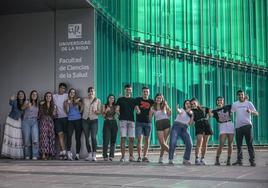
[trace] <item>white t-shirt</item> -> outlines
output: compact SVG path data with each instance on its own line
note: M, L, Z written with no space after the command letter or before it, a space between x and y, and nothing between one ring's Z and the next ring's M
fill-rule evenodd
M190 118L186 111L184 109L180 109L181 111L181 113L177 114L175 121L176 122L177 122L188 125L190 121Z
M247 108L248 109L252 111L256 112L256 110L254 106L251 102L247 101L242 102L238 101L237 101L232 104L231 112L236 112L236 128L238 128L242 127L246 125L252 125L251 118L251 114L247 112Z
M154 113L155 119L156 121L164 119L169 119L169 117L167 115L166 111L160 110L156 110Z
M57 94L54 94L53 97L54 102L57 108L57 113L58 117L56 118L63 118L67 117L67 115L64 111L63 105L64 107L64 100L65 102L68 98L68 94L65 93L61 95Z

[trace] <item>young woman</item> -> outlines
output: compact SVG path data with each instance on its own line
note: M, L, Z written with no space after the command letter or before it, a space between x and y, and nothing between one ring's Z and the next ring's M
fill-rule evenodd
M88 153L89 153L87 158L85 159L88 161L96 161L96 157L97 141L96 137L98 129L98 116L101 112L101 102L95 95L95 91L93 87L89 87L88 90L88 97L84 98L83 103L82 125L85 136L86 145ZM89 137L91 137L91 145L90 147L89 141Z
M54 104L52 94L51 92L47 92L44 96L44 102L43 100L40 104L39 115L39 119L40 139L40 152L43 160L52 159L55 155L55 138L54 125L53 118L55 117L56 113L56 107Z
M10 158L17 159L21 159L24 157L23 150L22 128L21 120L23 112L22 106L24 105L26 98L24 91L20 90L17 94L17 97L13 96L10 99L9 104L12 106L11 111L7 117L5 126L3 142L2 147L2 155Z
M161 148L159 160L159 163L163 163L163 157L164 151L168 152L169 150L169 148L166 142L167 138L169 134L170 126L170 122L169 118L171 115L171 110L164 98L164 97L162 94L158 93L155 97L155 101L150 111L150 118L154 115L156 123L156 125L158 140L160 144Z
M193 98L191 101L192 110L194 115L195 129L195 134L197 138L197 141L195 151L195 156L196 156L195 160L195 164L198 165L205 165L205 161L204 158L206 153L208 141L210 137L213 133L210 125L208 121L209 115L209 108L205 107L201 107L198 102L197 99ZM201 147L201 160L199 159L200 149Z
M234 125L232 121L231 120L231 105L224 105L224 98L220 96L216 99L217 108L216 109L212 111L211 115L215 118L218 123L219 129L219 135L220 133L219 140L219 146L217 150L215 165L220 165L220 162L219 159L227 136L228 142L228 156L226 165L231 165L231 163L230 161L233 148L234 129Z
M22 129L24 140L24 147L25 159L29 159L32 157L33 160L37 160L39 156L39 139L38 120L38 113L39 109L38 102L38 94L36 90L32 90L34 91L31 91L29 101L28 101L23 105L24 113L22 125Z
M112 161L114 157L115 147L116 140L117 136L118 128L117 123L115 117L116 113L115 96L112 94L111 94L107 97L107 101L106 103L103 107L103 116L105 120L104 122L103 129L103 157L106 162L108 159L108 155L107 153L108 149L108 145L110 141L110 149L109 156L109 160Z
M73 157L71 151L72 139L73 131L75 130L76 150L75 160L79 160L79 155L81 146L81 142L82 126L81 117L82 103L80 99L77 95L76 90L72 88L72 89L69 90L68 97L68 101L67 99L64 103L64 109L67 115L68 119L67 139L67 156L68 160L73 160Z
M174 122L171 132L170 136L169 151L169 164L173 164L173 159L177 141L178 137L180 137L183 141L185 145L185 150L183 158L183 164L186 165L191 165L190 158L190 156L192 148L192 140L190 135L188 131L188 127L193 121L193 113L191 109L191 107L190 100L185 100L182 108L177 107L177 109L176 109L178 114Z

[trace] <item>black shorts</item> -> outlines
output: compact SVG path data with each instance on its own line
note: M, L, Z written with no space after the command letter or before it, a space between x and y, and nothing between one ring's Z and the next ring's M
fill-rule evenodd
M202 134L209 135L213 135L213 130L212 132L211 126L207 120L201 120L203 121L199 121L195 123L195 135Z
M58 134L62 132L67 134L67 129L68 131L67 127L68 125L68 121L67 117L63 118L58 118L54 119L55 132Z
M157 131L162 131L168 128L170 128L170 120L168 119L164 119L156 121L156 127Z

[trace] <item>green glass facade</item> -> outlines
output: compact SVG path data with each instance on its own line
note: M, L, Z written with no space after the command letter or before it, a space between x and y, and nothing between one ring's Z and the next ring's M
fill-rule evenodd
M240 89L244 90L259 112L259 118L253 117L254 129L254 143L260 145L268 143L268 130L266 124L268 120L268 104L267 100L268 94L268 81L267 77L268 59L268 29L267 25L268 19L268 2L263 0L159 0L88 0L95 7L95 15L96 73L95 84L97 88L97 94L104 102L108 93L113 93L117 96L124 93L123 86L127 83L133 84L133 95L138 97L141 93L141 88L145 85L151 89L151 98L158 92L162 92L173 110L172 121L175 117L175 108L178 103L181 107L184 100L193 97L197 97L202 105L215 109L215 98L220 95L224 97L227 104L231 104L236 98L236 91ZM218 133L217 126L214 120L210 120L215 133L210 140L210 144L218 144ZM151 144L158 145L155 129L153 125L153 132L151 138ZM99 130L99 143L102 143L102 134ZM190 130L193 139L195 139L193 126ZM102 118L100 123L100 131L102 126Z

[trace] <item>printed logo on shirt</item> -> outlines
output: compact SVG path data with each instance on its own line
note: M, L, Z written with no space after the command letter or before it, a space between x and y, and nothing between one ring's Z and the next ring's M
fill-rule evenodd
M218 113L219 121L222 122L227 121L231 118L229 118L229 113L228 112L224 113L224 110L219 111L216 113Z
M143 101L141 101L140 106L140 108L145 109L150 109L150 103Z

